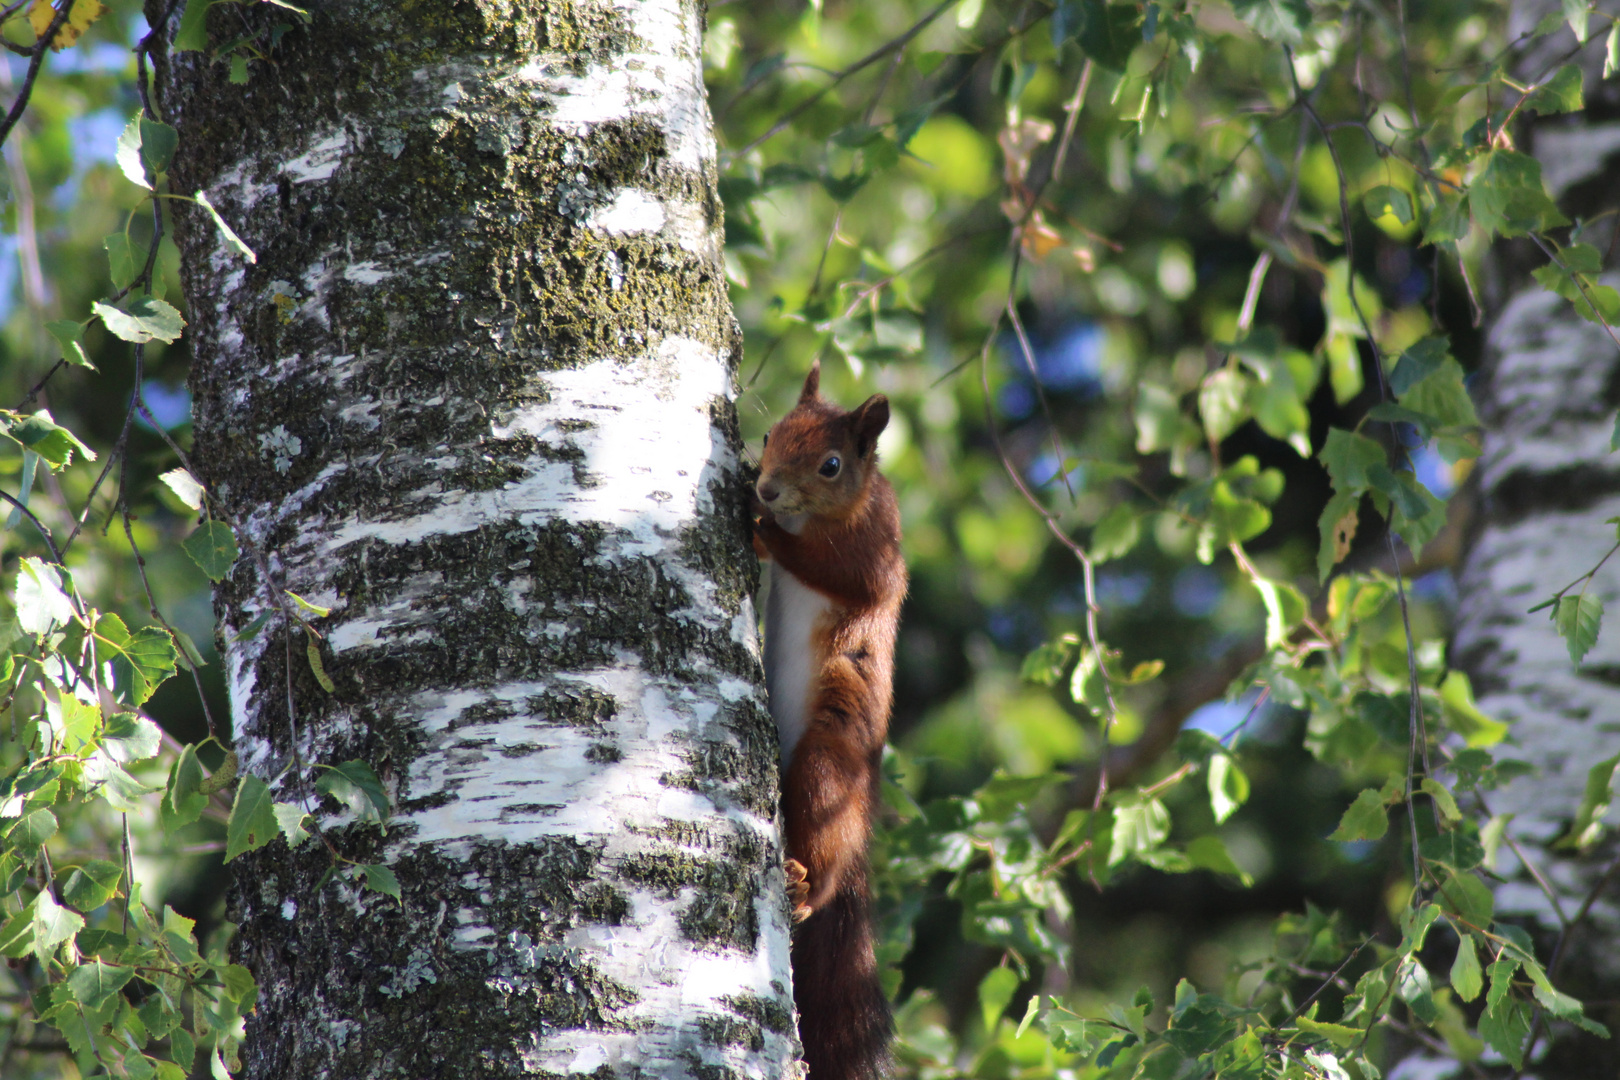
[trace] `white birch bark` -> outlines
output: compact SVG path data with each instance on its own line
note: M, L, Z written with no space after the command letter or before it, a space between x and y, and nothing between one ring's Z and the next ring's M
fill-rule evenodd
M695 0L535 0L507 5L387 4L348 0L317 7L312 26L289 33L243 87L197 52L171 54L162 68L165 110L182 133L176 190L204 189L260 257L247 266L197 214L180 222L192 336L198 467L270 560L272 583L245 557L216 595L226 641L267 608L270 587L285 587L333 612L316 622L335 693L323 693L279 617L253 639L226 646L234 728L244 770L271 780L281 801L313 795L314 768L298 780L287 703L294 699L298 755L306 765L364 758L385 776L397 811L385 835L355 823L330 799L308 804L345 858L390 865L404 887L404 907L343 877L316 888L331 859L317 842L291 852L279 841L237 863L238 954L262 985L244 1064L250 1077L611 1075L781 1076L795 1058L776 808L774 733L763 704L732 393L740 340L726 302L714 149L701 75L701 10ZM216 40L239 31L237 8L211 13ZM255 28L282 21L261 4Z

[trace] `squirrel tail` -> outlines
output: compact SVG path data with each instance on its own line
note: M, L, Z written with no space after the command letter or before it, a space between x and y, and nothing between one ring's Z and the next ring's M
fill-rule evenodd
M791 955L799 1029L809 1080L883 1080L890 1062L888 1049L893 1026L887 1001L879 982L868 909L865 872L849 874L831 900L795 930Z

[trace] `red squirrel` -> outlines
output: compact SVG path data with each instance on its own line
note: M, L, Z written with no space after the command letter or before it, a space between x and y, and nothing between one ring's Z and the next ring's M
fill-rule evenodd
M796 406L767 433L756 490L754 549L768 569L764 654L770 707L780 737L787 876L796 927L791 952L800 1035L810 1080L877 1080L886 1070L892 1023L878 977L868 911L868 838L891 705L894 644L907 576L900 549L899 511L893 489L877 468L876 441L891 417L887 398L876 394L849 413L821 397L819 361L811 367Z

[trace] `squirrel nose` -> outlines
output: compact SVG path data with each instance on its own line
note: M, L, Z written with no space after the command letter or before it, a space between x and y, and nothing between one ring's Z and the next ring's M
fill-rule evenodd
M772 503L778 499L781 493L780 489L775 485L761 480L757 487L757 493L762 501L768 504Z

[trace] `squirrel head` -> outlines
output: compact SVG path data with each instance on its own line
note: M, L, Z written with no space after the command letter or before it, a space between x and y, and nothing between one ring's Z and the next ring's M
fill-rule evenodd
M888 398L875 394L853 410L846 412L820 396L820 368L818 360L810 369L796 406L771 428L766 438L755 494L775 516L806 514L815 517L844 518L857 509L876 470L876 442L890 419Z

